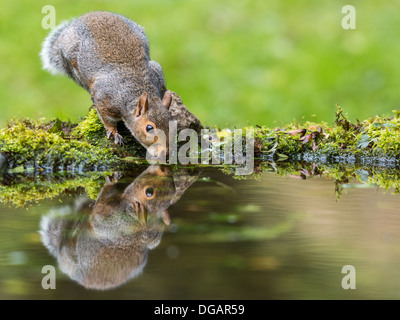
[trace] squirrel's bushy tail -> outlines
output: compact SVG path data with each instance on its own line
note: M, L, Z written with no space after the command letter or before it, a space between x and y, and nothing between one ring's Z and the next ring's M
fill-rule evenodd
M53 74L59 74L66 75L61 58L61 57L57 43L58 38L65 28L69 26L73 20L69 20L63 22L51 31L45 39L42 44L42 49L40 53L42 64L43 69L48 71Z

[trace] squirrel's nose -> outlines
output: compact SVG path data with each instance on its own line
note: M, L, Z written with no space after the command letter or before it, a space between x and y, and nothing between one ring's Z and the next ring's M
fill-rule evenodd
M157 148L152 155L152 159L162 161L162 162L167 160L168 154L168 149L161 148Z
M168 157L168 153L167 150L162 150L158 152L158 157L156 158L162 159L166 159Z
M159 146L161 147L157 148L156 153L157 154L159 158L165 158L163 157L167 158L169 154L168 146Z

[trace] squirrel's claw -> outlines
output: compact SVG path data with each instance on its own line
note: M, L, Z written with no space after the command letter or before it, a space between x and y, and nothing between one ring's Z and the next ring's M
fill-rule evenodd
M117 183L119 179L123 176L121 172L114 172L111 176L107 176L106 178L106 182L109 183Z
M111 130L107 130L106 133L107 138L110 139L111 135L112 135L112 131Z
M114 138L114 143L119 145L123 145L124 144L123 139L121 135L115 131L114 132L111 130L107 130L106 133L108 139L110 139L112 135Z
M117 133L115 133L114 136L114 140L115 144L122 145L124 145L123 139L121 135Z

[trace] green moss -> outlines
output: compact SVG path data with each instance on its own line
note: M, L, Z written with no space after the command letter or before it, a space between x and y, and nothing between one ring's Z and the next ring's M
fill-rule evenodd
M104 127L99 118L95 109L91 108L88 113L84 120L82 121L72 130L71 135L78 139L84 139L93 143L98 144L100 140L105 140L106 132Z
M38 120L23 119L19 121L13 121L5 128L0 130L0 152L6 157L9 169L28 170L32 169L42 171L86 170L103 169L119 166L121 163L120 159L131 155L143 155L143 148L129 135L123 138L126 142L124 146L116 146L112 140L108 139L103 125L92 107L84 119L78 124L65 123L57 119L47 122L42 119Z
M386 118L376 117L366 120L362 123L364 130L364 132L358 136L358 140L360 141L364 140L369 142L368 146L371 150L373 154L378 155L384 155L392 157L398 157L400 149L400 119L396 116L397 117Z
M25 118L24 120L12 122L5 128L0 130L0 152L6 156L10 168L22 166L25 168L34 168L40 170L65 170L69 167L79 167L86 170L98 167L109 167L117 162L117 158L109 148L90 143L84 139L74 139L67 130L52 130L58 121L46 122L42 120L33 121ZM67 129L69 124L63 124Z
M374 117L362 122L351 123L344 114L342 109L338 105L335 122L331 127L325 122L317 123L307 122L303 124L293 123L279 128L251 127L254 131L256 157L263 158L273 156L274 161L289 161L306 160L311 157L316 161L320 159L326 159L331 162L341 161L343 157L355 159L354 161L361 161L365 159L383 159L397 162L399 158L400 146L400 119L396 110L395 117ZM223 143L224 135L220 135Z
M134 139L129 131L123 125L117 129L123 136L125 144L121 146L115 145L112 140L107 138L104 127L97 115L96 110L92 108L81 122L77 124L66 123L56 119L49 122L42 120L35 121L27 119L13 122L0 131L0 153L5 154L10 170L36 170L49 171L106 169L113 167L120 167L126 162L122 159L130 159L137 157L145 158L145 149ZM352 123L348 120L342 109L338 105L334 124L330 126L325 122L317 123L313 122L297 123L292 123L279 128L255 127L247 127L242 129L244 146L246 130L253 129L255 140L255 159L267 159L279 162L291 161L336 162L348 161L352 162L375 161L385 160L398 162L400 149L400 118L396 110L393 117L373 117L362 122ZM221 157L224 157L222 147L233 130L223 130L218 133L220 142L216 143L216 147L221 148Z
M50 180L47 176L32 177L22 174L11 177L12 184L4 185L0 185L0 202L15 207L28 207L34 204L38 204L41 200L48 199L53 199L62 195L86 191L87 196L91 199L95 199L104 183L104 178L112 173L107 171L100 173L86 173L78 176L74 175L65 176L63 175L53 175Z

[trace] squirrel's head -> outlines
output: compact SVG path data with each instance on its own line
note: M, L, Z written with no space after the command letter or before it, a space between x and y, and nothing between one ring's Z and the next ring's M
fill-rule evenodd
M156 98L149 103L149 99L146 91L142 94L137 103L137 105L133 114L133 135L149 152L153 158L163 158L168 155L169 127L170 116L169 109L171 102L171 92L167 91L165 94L163 99Z
M173 172L169 167L160 165L151 165L139 176L134 181L124 194L123 201L129 201L135 208L134 212L140 222L146 224L146 220L149 214L151 214L157 217L161 217L165 224L169 225L170 219L168 209L176 192L173 177Z

